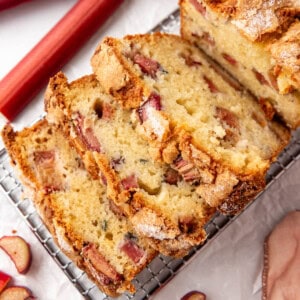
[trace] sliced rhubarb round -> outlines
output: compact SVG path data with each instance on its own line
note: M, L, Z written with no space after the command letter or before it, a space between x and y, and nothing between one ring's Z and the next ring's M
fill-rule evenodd
M206 300L206 295L203 293L199 291L192 291L188 293L181 298L181 300Z
M19 236L4 236L0 238L0 248L2 248L8 255L14 263L19 273L24 274L28 271L31 263L31 252L29 244L21 237Z
M22 286L13 286L6 288L0 295L0 300L22 300L33 299L31 291L27 288Z

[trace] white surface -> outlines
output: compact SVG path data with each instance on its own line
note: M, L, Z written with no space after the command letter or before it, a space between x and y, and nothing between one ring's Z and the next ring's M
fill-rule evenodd
M257 300L261 299L261 282L262 252L263 240L273 227L289 210L300 209L299 193L300 163L299 161L270 187L267 193L215 239L211 242L182 270L163 288L151 298L158 300L178 299L190 290L199 289L207 294L207 300ZM17 234L23 236L31 245L33 253L33 263L32 267L27 275L18 275L13 265L4 253L0 250L0 269L14 276L14 283L29 286L37 298L45 300L62 299L82 299L79 293L40 244L11 204L1 195L0 202L0 236L12 234L12 230L17 230ZM74 0L54 1L43 1L39 0L26 3L12 9L0 13L0 77L1 79L75 2ZM106 35L121 36L130 33L143 33L149 30L177 7L177 0L162 0L158 1L144 0L127 0L111 19L99 30L85 46L63 69L71 80L90 72L89 59L98 42ZM17 119L14 124L19 128L29 124L40 116L43 111L43 91L38 96Z

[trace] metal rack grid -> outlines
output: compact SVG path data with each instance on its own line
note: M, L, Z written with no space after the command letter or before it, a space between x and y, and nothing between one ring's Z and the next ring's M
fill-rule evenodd
M85 299L97 299L108 300L112 298L105 296L87 277L86 274L75 266L75 264L68 259L55 244L49 232L41 220L30 199L22 199L22 187L16 178L10 163L8 155L5 149L0 149L0 191L15 207L23 217L28 225L51 256L82 295ZM214 217L206 226L206 230L208 234L208 239L204 244L194 248L189 255L182 259L176 259L159 255L132 281L136 288L136 292L134 295L126 293L117 298L119 300L140 300L149 298L151 294L173 277L176 273L191 261L191 258L195 258L195 254L200 252L203 247L207 247L229 224L239 217L237 215L233 218L218 213ZM262 193L267 192L269 186L282 176L300 156L300 129L294 133L291 142L272 165L267 175L267 187ZM155 27L152 31L162 31L172 33L177 33L179 29L179 11L177 10ZM256 199L260 198L259 194Z

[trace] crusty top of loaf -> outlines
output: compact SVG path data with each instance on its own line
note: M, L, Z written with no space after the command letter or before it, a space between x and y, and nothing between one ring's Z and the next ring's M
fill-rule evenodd
M278 35L284 33L292 22L294 22L296 16L300 14L300 9L299 0L224 0L203 0L203 2L211 8L231 18L232 23L237 27L252 41L260 40L265 35L274 34Z
M300 87L300 21L295 21L290 27L287 32L282 35L282 37L271 45L270 49L272 57L276 60L278 66L284 68L289 71L292 75L291 76L294 81L298 83L298 87Z

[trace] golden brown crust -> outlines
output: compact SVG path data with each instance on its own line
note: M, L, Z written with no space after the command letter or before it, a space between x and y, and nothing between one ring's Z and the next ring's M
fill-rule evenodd
M17 175L21 177L22 181L30 191L43 190L43 183L36 179L36 175L30 165L28 165L28 157L22 153L21 146L17 140L19 135L22 138L27 136L35 132L39 131L40 127L44 126L47 122L44 118L42 120L36 123L31 129L25 128L21 133L17 134L10 123L7 123L4 127L1 132L3 141L5 146L7 150L10 155L11 162L15 167L16 172L17 170Z
M217 11L223 15L224 17L228 17L235 16L237 12L238 2L238 0L211 0L203 1L199 0L199 4L200 3L202 2L206 4L210 7L215 11Z
M191 137L185 135L185 139L180 144L181 153L185 159L194 163L201 177L201 183L196 190L199 195L206 200L208 204L212 207L218 208L222 212L229 214L237 213L259 193L264 188L265 184L264 176L262 171L261 176L249 174L249 175L242 174L237 174L230 170L230 166L226 167L222 166L199 148L195 148L191 142Z
M253 41L258 41L264 39L265 37L269 39L273 36L276 36L280 35L286 31L290 24L294 22L296 17L300 15L300 8L297 4L297 0L277 0L273 1L269 0L258 0L254 1L244 0L240 1L236 0L199 0L199 2L203 2L204 5L230 19L232 23L236 25L243 34Z
M136 202L132 205L139 210L131 217L131 221L139 234L139 226L144 234L148 231L150 233L146 239L153 248L166 255L174 257L182 257L188 254L193 246L202 244L206 239L207 235L204 229L205 224L210 220L216 209L207 205L203 204L203 211L204 215L201 217L202 223L198 220L193 223L193 220L187 220L191 222L190 226L185 227L184 219L178 221L180 226L174 226L174 223L165 218L165 216L153 206L149 205L146 206L143 204L144 200L144 196L140 193L136 193L133 197L132 202Z
M286 88L283 92L285 93L290 92L295 89L300 89L300 21L296 20L290 27L282 36L281 38L276 41L270 46L270 50L272 57L276 62L274 69L276 72L276 76L279 76L281 74L285 77L290 77L292 81Z
M265 180L262 178L258 178L257 180L248 182L246 181L240 181L235 187L234 191L230 194L228 198L226 199L219 205L218 210L223 213L229 215L234 215L240 213L250 202L254 200L257 195L264 189L265 185Z
M91 60L91 64L96 72L97 77L105 91L114 97L126 108L138 107L140 105L136 101L136 99L140 99L143 95L144 88L139 88L138 82L140 83L138 76L131 71L127 66L126 62L116 49L120 47L118 41L107 36L97 47Z
M215 13L234 25L242 34L252 42L260 44L265 47L266 51L270 51L274 64L273 72L271 75L274 79L276 87L281 94L286 94L291 92L300 88L299 54L300 34L299 24L300 8L298 0L259 0L251 1L245 0L241 1L235 0L194 0L193 2L198 1L206 11L205 16L209 21L211 12ZM279 88L276 79L281 75L283 79L279 83ZM184 6L184 1L181 1L181 5ZM288 82L286 78L289 78Z

